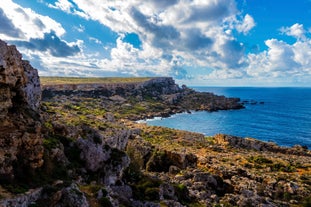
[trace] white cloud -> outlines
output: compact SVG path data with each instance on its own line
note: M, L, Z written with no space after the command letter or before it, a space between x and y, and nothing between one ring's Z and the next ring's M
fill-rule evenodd
M238 32L246 34L253 28L256 26L254 25L256 25L254 20L253 17L248 14L246 14L243 20L243 21L236 25L236 28Z
M54 31L57 36L61 36L65 34L65 31L61 24L50 18L51 17L41 15L36 13L32 10L28 8L24 8L15 3L10 0L0 1L0 7L4 12L8 19L11 20L12 24L22 32L22 34L19 39L22 40L28 40L31 38L43 38L44 34ZM8 40L17 39L15 37L10 36L4 33L1 33L0 36L1 39Z
M79 40L75 40L74 42L68 42L62 38L66 31L59 22L57 22L48 16L41 15L29 8L24 8L15 3L10 0L5 1L0 1L0 19L8 21L5 25L6 31L0 29L0 38L5 41L11 44L16 44L22 52L29 53L28 50L34 50L34 55L42 60L46 56L61 57L61 56L65 57L77 55L78 53L82 52L82 48L83 42Z
M290 27L283 27L279 30L283 33L289 36L292 36L298 39L304 40L306 38L305 35L306 31L304 29L302 24L299 24L297 23L295 24Z
M289 79L297 78L299 77L303 79L304 75L305 78L310 77L311 73L311 63L310 59L311 51L311 39L306 38L304 35L304 30L303 26L298 24L294 24L293 26L288 28L288 32L286 32L286 35L299 37L295 43L289 44L283 41L275 39L270 39L265 42L269 49L258 54L248 54L248 61L249 65L246 69L248 75L255 77L271 77L273 78L286 77ZM305 37L305 38L301 39L301 37Z
M150 68L154 72L153 64L159 64L159 68L166 68L167 72L176 65L173 59L181 56L185 65L190 66L198 65L204 67L212 66L226 68L226 69L235 68L243 64L243 56L244 46L235 39L232 34L227 32L227 21L233 21L231 17L237 15L236 5L234 0L197 1L157 1L153 0L143 1L134 0L130 1L109 1L97 0L90 2L86 0L74 0L75 4L92 19L108 27L115 32L120 34L132 32L138 34L143 44L142 48L134 54L134 50L128 51L117 42L117 47L111 50L111 56L116 58L115 54L117 50L119 56L124 55L123 61L131 63L124 63L124 67L130 65L134 68ZM243 32L249 31L253 25L252 16L246 15L243 27ZM149 59L148 54L154 54L153 50L160 54ZM166 57L172 57L171 60L163 60L162 55ZM135 56L134 60L126 58ZM149 62L151 62L152 67L148 66ZM165 63L166 67L161 66Z
M310 71L311 65L311 58L310 60L311 54L311 41L309 38L308 40L303 42L299 41L294 44L293 49L294 55L293 59L298 63L305 68L305 70L309 71L309 73L311 73L311 69Z
M86 29L81 25L73 28L82 36L85 32L85 43L78 40L66 41L61 38L66 32L62 25L49 17L40 15L29 9L25 9L8 0L5 2L0 0L0 7L3 11L0 15L0 19L9 19L10 21L5 27L13 30L10 36L4 34L0 27L0 37L9 40L20 40L19 45L25 46L20 50L33 61L40 60L42 68L41 74L50 75L68 75L95 76L111 74L116 75L133 75L137 76L166 75L173 75L177 78L187 78L191 77L197 80L238 80L255 78L259 80L277 80L281 77L304 79L311 76L311 41L308 37L309 33L299 23L281 29L282 33L296 38L296 42L292 44L273 38L264 41L268 49L257 54L245 54L245 46L233 35L237 32L247 35L256 25L255 21L250 14L243 15L238 11L234 0L216 0L210 1L190 0L127 0L95 0L91 1L83 0L59 0L49 6L93 21L97 21L109 28L118 35L115 44L107 44L101 40L88 36ZM141 44L139 49L124 41L127 33L134 33L138 35ZM88 54L87 42L101 44L100 48L106 47L103 50ZM35 47L42 50L30 50ZM46 44L54 42L59 44Z
M67 0L59 0L55 2L55 4L46 3L46 5L50 8L57 9L65 12L66 13L76 15L86 19L89 19L89 16L85 13L77 9L72 3Z
M295 24L290 27L289 26L286 35L298 37L297 38L296 42L292 44L287 43L281 40L275 39L269 39L265 41L268 49L257 54L251 53L244 57L245 64L241 65L235 69L223 69L224 65L220 68L213 66L211 70L213 71L208 75L200 74L195 78L198 80L207 80L211 83L217 84L223 80L226 80L228 84L235 85L241 85L238 83L239 79L243 83L258 85L265 83L268 85L274 85L283 84L292 85L296 82L307 84L309 84L311 76L311 62L310 58L311 54L311 39L306 37L306 33L302 25ZM223 49L218 49L221 51L225 51L224 47Z
M71 4L68 0L57 0L59 1L55 2L55 5L49 4L48 3L48 7L56 9L59 9L68 13L70 13L72 8L73 8L72 2Z

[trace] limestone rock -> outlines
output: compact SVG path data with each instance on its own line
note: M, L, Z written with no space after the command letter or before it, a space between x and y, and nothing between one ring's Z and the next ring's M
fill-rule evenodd
M84 140L86 139L79 138L76 143L81 152L80 156L81 160L85 161L85 165L86 169L91 171L94 172L101 168L104 162L108 160L110 158L111 150L110 148L104 149L102 145L101 144L97 144L88 140Z
M85 196L80 190L77 185L73 183L69 187L65 188L57 193L55 195L54 205L52 206L59 207L63 207L67 206L76 207L88 207L89 205ZM59 195L61 196L56 196Z
M311 156L311 151L308 150L300 146L295 146L291 148L283 147L281 147L272 142L266 142L258 140L251 138L244 138L228 135L218 134L216 135L215 136L215 140L217 144L224 145L228 145L237 148L242 148L251 150L262 151L276 152L286 154L298 155Z
M103 138L104 140L110 147L119 149L120 150L124 150L132 133L130 130L126 129L116 129L110 128L112 129L107 130Z
M169 172L170 166L175 166L181 169L185 169L188 167L195 167L197 164L197 158L194 154L188 153L189 154L175 152L173 151L162 151L158 150L160 151L155 151L151 157L146 165L146 170L156 172Z
M0 206L7 207L24 207L29 206L34 203L41 196L42 192L42 188L37 188L39 189L34 189L30 190L24 194L16 196L17 197L12 198L4 199L0 201Z
M40 83L37 70L33 68L28 61L22 60L22 56L17 50L15 46L9 46L4 42L0 40L0 174L1 180L12 179L17 176L23 177L25 173L39 167L43 164L42 155L43 157L43 151L41 135L41 126L39 110L41 95ZM15 172L21 172L18 176Z

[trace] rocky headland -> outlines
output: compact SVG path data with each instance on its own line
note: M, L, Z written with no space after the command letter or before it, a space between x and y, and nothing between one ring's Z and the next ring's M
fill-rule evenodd
M299 145L290 148L281 147L273 143L219 134L209 138L202 134L136 123L137 120L159 116L164 117L177 113L199 110L213 111L244 108L238 98L228 98L210 93L200 93L186 87L177 85L171 77L131 79L126 81L119 79L76 80L63 78L41 78L41 84L36 70L32 68L28 62L23 60L16 48L0 41L0 202L0 206L152 206L311 206L311 151Z

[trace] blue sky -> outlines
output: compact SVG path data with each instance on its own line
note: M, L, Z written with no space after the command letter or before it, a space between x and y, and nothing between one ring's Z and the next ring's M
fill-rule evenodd
M0 39L17 46L24 58L29 60L33 66L37 68L40 75L49 76L79 76L84 77L99 76L173 76L178 83L196 86L200 85L215 86L311 86L311 0L299 0L294 2L289 0L187 0L95 0L91 1L83 0L0 0Z

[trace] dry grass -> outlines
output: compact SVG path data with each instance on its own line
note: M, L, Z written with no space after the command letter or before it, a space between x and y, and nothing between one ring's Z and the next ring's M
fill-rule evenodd
M53 85L72 84L102 84L121 83L131 83L142 82L147 81L151 79L150 77L86 77L40 77L41 84L44 85Z

